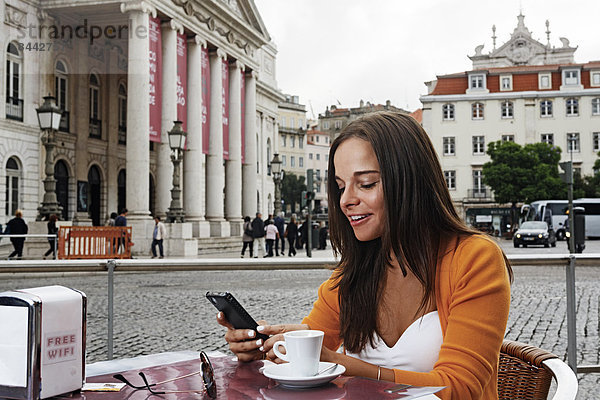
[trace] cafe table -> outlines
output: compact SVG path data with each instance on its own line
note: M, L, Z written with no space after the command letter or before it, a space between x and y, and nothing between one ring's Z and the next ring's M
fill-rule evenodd
M402 392L390 394L383 391L396 385L394 383L364 378L341 376L320 387L303 389L290 389L282 387L275 381L264 376L260 371L268 361L256 361L248 363L239 363L233 356L218 352L207 352L212 365L217 386L217 399L290 399L314 399L318 400L349 399L406 399ZM143 385L139 372L143 371L150 383L161 381L189 374L200 370L199 352L185 351L154 354L140 357L97 362L86 366L86 383L119 383L112 375L119 373L126 377L132 384ZM56 399L114 400L119 399L137 400L144 399L209 399L208 395L201 393L186 393L153 395L146 390L137 390L126 386L117 392L102 392L84 391L58 397ZM163 390L191 390L204 388L201 375L197 374L189 377L161 385ZM426 395L418 398L424 400L440 400L434 395Z

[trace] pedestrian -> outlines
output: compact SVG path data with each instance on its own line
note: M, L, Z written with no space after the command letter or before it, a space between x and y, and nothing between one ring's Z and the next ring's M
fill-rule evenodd
M319 227L320 225L319 234L319 245L318 249L321 250L325 250L327 246L326 242L328 234L328 230L324 222L320 220Z
M116 212L112 212L107 220L105 225L108 226L115 226L115 221L118 215Z
M262 214L257 211L255 219L251 222L253 233L253 257L256 258L258 257L258 247L262 250L263 257L266 256L265 239L265 233L264 222L262 219Z
M127 217L128 211L126 208L122 208L121 212L115 219L114 226L117 227L126 227L127 225ZM119 236L117 248L117 253L121 252L121 247L123 247L123 252L125 249L125 239L127 234L124 229L120 238Z
M278 239L277 239L275 244L275 248L277 255L285 256L285 240L284 236L285 230L285 221L283 217L285 213L281 212L274 218L274 223L279 233ZM279 252L279 243L281 243L281 252Z
M297 237L298 229L296 222L296 217L292 216L289 223L287 225L286 230L284 234L288 241L288 256L290 257L297 254L295 246L295 242Z
M300 234L302 246L299 248L305 247L305 248L308 253L308 246L313 244L309 244L308 228L309 229L311 228L308 226L312 224L308 222L308 218L306 218L300 227L299 232L300 230Z
M56 222L58 219L57 215L51 214L49 218L47 225L47 231L49 235L53 235L52 237L48 237L48 240L50 248L46 252L43 257L45 260L49 254L52 253L52 259L56 259L56 242L57 238L56 235L58 231L56 224Z
M15 217L10 220L7 224L5 232L11 235L26 235L28 232L28 227L22 217L23 215L22 211L19 208L15 213ZM22 256L25 239L24 237L11 237L10 240L15 250L8 256L9 260L16 256L19 260Z
M312 310L301 324L261 325L256 330L268 336L268 340L248 341L248 330L235 330L219 313L218 322L229 328L226 337L229 347L240 362L266 358L279 364L272 347L288 331L313 329L325 332L319 361L343 365L347 376L357 376L418 386L444 386L436 395L442 399L498 399L498 362L509 313L512 270L506 257L494 240L466 226L455 209L435 149L427 134L416 120L405 114L389 112L369 113L350 123L330 146L327 184L330 237L333 250L340 258L329 279L321 285Z
M153 232L153 238L151 250L152 250L152 258L157 258L156 246L158 246L160 255L159 258L164 258L163 240L166 236L166 230L165 226L161 221L159 216L154 216L155 226Z
M244 258L245 252L247 247L249 250L249 255L251 259L253 256L253 231L250 216L244 217L243 232L242 238L243 242L243 247L241 253L241 258Z
M267 251L267 255L264 257L273 257L273 248L274 250L276 239L277 241L279 237L279 233L277 229L272 220L267 220L265 228L266 243Z

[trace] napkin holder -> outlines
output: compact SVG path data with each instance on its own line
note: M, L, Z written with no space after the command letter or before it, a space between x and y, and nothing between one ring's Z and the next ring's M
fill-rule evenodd
M81 389L85 378L86 311L87 299L83 292L61 286L48 286L0 293L0 320L2 324L0 331L0 398L37 400L47 398Z

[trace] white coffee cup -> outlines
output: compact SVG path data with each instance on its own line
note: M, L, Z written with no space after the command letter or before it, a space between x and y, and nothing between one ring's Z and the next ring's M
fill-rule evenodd
M291 367L289 371L292 376L312 376L317 375L324 333L325 332L316 330L299 330L287 332L283 334L285 341L278 341L274 344L273 349L274 353L281 359L289 362ZM285 348L287 354L282 354L279 350L280 345Z

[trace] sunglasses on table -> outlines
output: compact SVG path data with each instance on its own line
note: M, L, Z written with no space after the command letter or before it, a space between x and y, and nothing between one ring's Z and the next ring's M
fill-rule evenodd
M131 388L138 390L147 390L151 393L156 395L176 393L201 393L206 392L211 399L216 399L217 393L216 383L214 379L214 371L211 363L206 353L202 351L200 354L200 370L189 374L150 384L143 372L139 372L139 375L142 379L145 385L141 386L136 386L129 382L123 375L119 374L113 375L114 378L124 383ZM157 386L182 379L199 374L203 377L204 388L200 389L180 390L168 390L158 389Z

